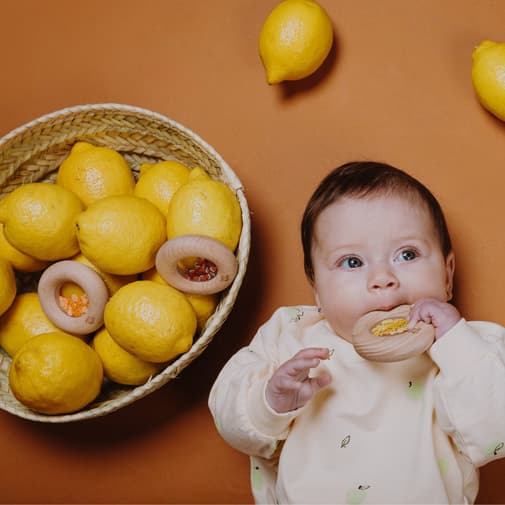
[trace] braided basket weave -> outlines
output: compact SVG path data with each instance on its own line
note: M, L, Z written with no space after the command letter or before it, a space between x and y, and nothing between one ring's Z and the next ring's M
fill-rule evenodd
M68 154L73 144L78 141L86 141L95 145L113 148L124 156L137 178L141 163L154 163L165 160L176 160L190 167L199 166L207 171L212 177L225 183L234 191L241 207L243 227L236 255L239 265L238 273L233 282L222 294L218 306L188 352L178 357L142 386L134 387L121 386L111 383L106 384L98 398L84 409L76 413L52 416L39 414L25 407L16 400L10 391L8 381L8 371L11 358L0 348L0 408L20 417L36 421L55 423L76 421L105 415L130 404L156 390L175 377L205 350L232 310L246 271L250 246L250 220L248 208L241 182L232 170L215 150L191 131L174 121L159 114L140 108L117 104L98 104L70 107L44 116L14 130L0 139L0 200L23 183L39 181L54 181L58 167ZM35 290L37 280L33 274L21 274L17 273L18 293L29 290Z

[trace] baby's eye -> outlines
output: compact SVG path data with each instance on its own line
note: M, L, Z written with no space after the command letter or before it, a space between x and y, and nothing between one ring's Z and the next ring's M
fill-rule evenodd
M412 249L407 249L400 252L397 257L397 261L403 262L404 261L411 261L417 258L418 256L418 252Z
M343 268L352 269L361 267L364 263L357 257L348 257L346 258L345 258L339 262L339 266Z

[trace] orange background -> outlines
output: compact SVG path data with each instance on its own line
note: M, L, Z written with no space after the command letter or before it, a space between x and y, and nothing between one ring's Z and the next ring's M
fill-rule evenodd
M313 76L298 82L268 87L256 47L261 25L277 0L89 0L76 4L62 0L3 0L2 5L0 104L0 136L38 116L72 105L111 102L134 105L157 111L187 126L213 146L232 167L243 182L252 214L252 248L248 273L232 314L206 351L177 378L153 394L113 414L89 421L59 425L29 422L0 411L0 501L7 503L251 503L247 458L228 447L217 434L206 405L212 381L231 354L248 342L259 325L280 305L313 303L303 272L298 223L306 201L323 174L347 160L366 159L386 161L407 170L427 184L439 198L446 211L457 255L457 304L466 318L491 320L505 325L505 242L503 236L505 148L505 125L477 104L470 78L472 48L484 39L504 41L505 2L498 0L364 0L320 0L335 24L335 46L323 67ZM504 462L496 462L483 469L479 503L505 503Z

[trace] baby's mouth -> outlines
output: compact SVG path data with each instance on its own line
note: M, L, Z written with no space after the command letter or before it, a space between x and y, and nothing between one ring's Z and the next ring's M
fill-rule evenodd
M405 302L396 302L398 303L383 305L377 306L377 307L370 310L369 312L378 311L382 311L387 312L392 310L401 305L405 305L407 303Z

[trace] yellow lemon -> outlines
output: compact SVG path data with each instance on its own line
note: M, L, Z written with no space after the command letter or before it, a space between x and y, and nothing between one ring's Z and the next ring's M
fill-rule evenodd
M108 196L132 193L135 185L135 180L129 165L121 154L110 148L94 146L86 142L78 142L73 147L68 157L64 160L59 168L56 179L57 184L68 189L76 194L86 206L99 199Z
M75 227L76 219L83 209L83 205L76 195L63 187L49 183L30 183L18 187L5 198L0 206L0 221L4 226L4 236L10 244L21 252L39 260L52 261L71 257L79 251Z
M97 267L100 271L117 275L130 275L139 273L154 266L156 253L166 239L166 223L162 214L151 202L133 195L121 195L106 197L96 201L80 214L77 220L77 234L82 254Z
M137 196L145 198L152 202L162 213L166 217L170 200L177 189L187 182L190 171L185 165L175 161L165 161L155 164L143 164L140 168L140 174L133 193Z
M266 71L268 84L273 84L288 80L298 80L308 76L317 70L326 58L333 44L333 29L331 20L324 9L316 2L312 0L283 0L270 12L263 25L259 39L259 53Z
M98 273L106 285L111 295L115 293L120 287L130 282L137 280L137 275L116 275L103 272L90 261L81 253L80 253L70 259L78 262L90 267ZM67 282L61 288L61 295L65 297L69 298L73 295L80 297L85 293L81 287L71 282Z
M208 236L220 241L234 251L240 236L242 223L240 206L234 193L225 183L211 179L201 168L196 168L191 171L188 182L177 190L169 203L167 217L167 235L169 239L178 236L188 234L196 234Z
M106 328L103 328L95 334L92 342L92 346L101 358L105 376L109 379L117 383L125 385L139 385L143 384L151 377L158 373L164 365L163 364L147 362L130 353L117 344L112 338Z
M202 331L207 321L214 312L218 304L219 298L216 294L207 295L193 294L186 293L185 295L188 300L192 306L195 312L197 319L197 329L200 333Z
M195 166L195 167L191 169L188 178L188 182L198 180L212 180L212 179L208 173L202 168L197 166Z
M147 280L155 282L164 285L168 284L165 281L158 272L155 267L152 268L144 272L140 275L141 280Z
M9 370L9 383L13 394L23 404L35 411L47 414L61 414L74 412L84 407L99 395L103 377L102 363L97 353L88 345L78 338L58 332L53 332L39 335L25 343L14 357Z
M478 45L474 50L472 56L473 60L472 71L472 82L478 98L483 107L500 119L505 121L505 43L497 43L489 40L485 40Z
M193 308L184 295L168 285L162 285L152 281L140 280L122 287L113 295L106 305L104 316L105 326L114 340L124 349L143 360L158 363L168 361L180 354L185 352L191 347L196 328L196 318Z
M41 306L37 293L31 292L17 295L9 309L0 318L0 345L10 356L14 356L22 345L27 341L40 334L56 331L61 331L48 319Z
M35 272L43 269L48 266L49 262L36 259L19 251L9 243L5 237L3 230L3 224L0 223L0 256L10 262L15 270L26 272Z
M0 258L0 315L4 314L12 305L16 295L17 287L14 272L11 265L7 260Z
M219 301L219 296L216 294L204 295L183 293L191 304L195 312L197 319L197 329L200 333L204 327L206 322L214 312ZM162 284L167 284L165 280L161 277L155 268L152 268L142 274L142 280L150 280Z

